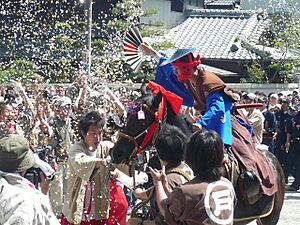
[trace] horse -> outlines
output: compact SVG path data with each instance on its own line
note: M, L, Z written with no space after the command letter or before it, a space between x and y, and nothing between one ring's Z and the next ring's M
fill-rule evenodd
M135 100L136 106L128 112L127 123L120 133L119 138L111 150L111 156L114 163L126 163L130 165L135 165L132 162L136 161L137 156L148 146L152 145L158 131L163 124L168 123L176 126L184 132L188 136L192 134L193 132L192 122L181 113L176 114L170 105L170 102L165 101L164 94L160 91L155 94L151 93L146 93ZM264 214L245 215L245 204L243 204L243 196L238 189L236 193L237 197L237 204L235 208L235 215L234 224L246 224L256 219L259 224L266 225L270 225L277 224L283 203L285 191L285 185L284 174L280 164L275 156L268 151L264 151L265 156L276 172L277 188L277 192L272 196L268 198L264 198L260 201L248 209L252 210L261 210L257 212ZM241 213L244 218L236 218Z

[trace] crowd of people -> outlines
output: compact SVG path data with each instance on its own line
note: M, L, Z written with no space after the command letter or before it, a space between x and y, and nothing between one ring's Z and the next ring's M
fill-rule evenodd
M0 217L0 224L11 224L15 221L23 221L16 224L60 224L66 225L73 224L157 224L177 224L184 221L188 224L233 224L233 215L235 196L232 184L222 175L221 168L224 161L224 149L229 149L233 146L231 115L233 105L237 103L262 103L254 107L246 107L243 111L255 136L257 146L266 146L279 160L284 169L287 182L290 175L294 176L295 180L288 190L297 191L300 187L300 153L297 146L300 139L300 107L298 90L287 96L277 93L265 94L260 92L252 93L227 89L222 80L212 73L198 68L201 62L199 57L194 57L190 48L175 54L169 59L163 57L148 44L143 42L142 47L146 54L155 58L158 63L155 82L182 97L182 112L191 120L196 131L189 139L172 125L163 127L156 138L155 146L161 166L166 171L155 168L149 168L153 181L153 186L148 189L138 188L130 192L140 199L145 199L151 194L150 202L153 214L151 219L127 218L128 209L134 203L124 192L124 186L116 180L118 173L114 172L116 168L125 173L129 172L126 164L115 165L109 162L109 151L116 140L116 131L126 123L126 115L132 101L141 94L135 90L112 90L107 87L89 84L87 76L81 75L75 83L68 87L58 85L27 89L19 82L14 81L9 85L1 87L0 112L0 205L6 209ZM25 178L30 167L37 167L33 154L43 155L43 160L47 162L55 172L53 179L46 178L43 172L38 171L39 180L38 184ZM216 205L208 210L206 202L216 201L213 192L223 194L226 201L221 209ZM26 209L34 207L36 215L28 214ZM172 173L176 169L184 173ZM203 200L207 194L209 200Z

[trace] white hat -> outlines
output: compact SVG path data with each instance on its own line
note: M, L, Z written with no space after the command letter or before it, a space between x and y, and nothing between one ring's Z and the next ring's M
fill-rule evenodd
M276 94L272 94L271 93L270 98L274 98L278 99L278 95Z
M55 98L54 103L56 105L63 107L69 105L73 104L72 103L72 101L69 97L65 96L61 96L63 97L59 97Z
M250 100L255 100L256 99L256 95L253 93L248 93L247 96Z

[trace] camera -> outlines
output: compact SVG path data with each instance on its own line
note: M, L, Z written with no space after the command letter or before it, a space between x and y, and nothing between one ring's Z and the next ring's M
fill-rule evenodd
M55 149L58 145L58 141L56 140L54 140L50 142L44 149L40 150L39 150L36 152L41 160L42 160L48 163L52 163L51 162L54 157L52 154L51 155L53 149Z
M44 174L47 179L52 180L54 179L54 171L50 165L51 161L53 157L51 153L53 149L57 147L58 143L58 141L56 140L52 140L44 149L36 151L34 154L36 161L34 166L27 170L27 171L24 177L32 183L33 183L38 190L39 184L41 182L40 175L40 171Z
M17 93L13 90L11 89L7 89L5 94L4 97L4 101L8 103L16 103L16 98L18 97Z
M34 184L35 188L38 189L39 185L39 184L41 181L39 173L41 172L41 169L40 168L30 167L32 168L28 169L24 177L28 180L33 184Z
M49 99L47 100L51 99L51 95L49 90L47 89L45 89L42 96L43 96L44 99Z

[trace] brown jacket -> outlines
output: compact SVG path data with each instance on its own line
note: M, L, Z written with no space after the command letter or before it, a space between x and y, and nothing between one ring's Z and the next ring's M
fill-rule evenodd
M167 179L169 186L173 189L189 181L194 177L192 169L185 163L183 161L181 164L176 167L167 167L166 170ZM151 209L155 222L156 225L166 225L166 222L165 222L163 217L160 212L158 206L156 202L156 193L154 189L150 201Z
M169 196L169 197L162 202L162 206L165 212L165 220L170 225L184 224L189 225L217 225L221 224L225 225L229 225L233 224L234 206L235 196L232 184L226 179L222 178L218 181L208 183L196 177L191 181L175 189Z
M205 112L206 110L206 97L211 93L217 91L224 90L224 91L227 95L233 99L232 97L232 93L228 91L227 91L225 83L216 75L214 73L204 70L198 70L198 74L197 81L195 89L190 82L191 81L186 81L186 84L190 93L193 95L195 101L196 101L199 108L200 112Z

